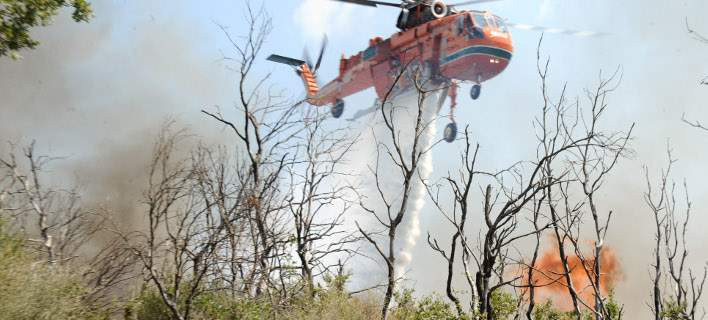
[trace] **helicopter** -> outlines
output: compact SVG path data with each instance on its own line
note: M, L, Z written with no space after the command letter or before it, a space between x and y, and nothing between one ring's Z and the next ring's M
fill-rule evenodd
M302 60L274 54L269 56L267 60L292 66L303 82L306 92L306 102L314 106L330 105L333 118L340 118L344 111L345 104L343 99L371 87L375 89L377 100L371 110L381 107L380 101L404 92L412 85L411 81L398 76L413 66L423 70L429 81L444 92L438 108L450 97L449 124L445 127L443 138L447 143L456 140L457 128L454 113L457 103L457 90L460 83L472 83L469 94L474 101L481 96L482 83L497 76L507 68L513 55L512 39L508 24L501 18L488 11L458 10L457 7L497 0L471 0L448 5L441 0L403 0L400 4L374 0L331 0L372 7L383 6L401 8L396 24L399 31L387 39L372 37L366 49L348 58L343 56L340 60L338 77L321 87L317 84L316 74L321 65L327 42L325 35L317 60L313 63L306 51ZM552 31L590 37L598 33L548 29ZM544 29L526 25L512 25L524 29Z

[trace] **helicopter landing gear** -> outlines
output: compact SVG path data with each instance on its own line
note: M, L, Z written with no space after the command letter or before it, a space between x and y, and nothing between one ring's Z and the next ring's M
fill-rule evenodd
M446 142L451 143L455 141L457 133L457 128L456 123L454 117L454 112L456 108L457 103L456 101L458 84L451 81L448 94L451 100L449 117L451 121L445 128L443 134L443 138Z
M478 99L481 94L481 86L480 84L476 84L472 86L470 90L470 97L474 100Z
M331 113L334 118L339 118L343 115L345 105L343 100L339 99L337 99L330 109Z
M455 122L451 122L445 127L443 135L443 138L446 142L451 143L455 141L457 132L457 127Z

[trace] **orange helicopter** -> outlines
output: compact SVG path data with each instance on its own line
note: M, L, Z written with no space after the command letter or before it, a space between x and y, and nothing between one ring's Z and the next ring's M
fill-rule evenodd
M342 57L340 61L339 74L335 79L321 87L317 84L316 73L321 64L327 41L326 36L314 65L305 52L305 61L278 55L269 55L268 60L293 66L302 80L306 90L306 101L313 106L331 105L331 113L334 118L340 118L344 110L344 98L374 86L379 101L386 97L391 98L405 91L406 87L396 75L401 73L402 66L422 67L431 82L440 87L451 100L449 117L451 121L444 130L444 140L451 143L456 139L457 127L454 117L458 83L463 82L473 82L469 95L474 101L481 95L481 83L498 75L508 66L513 54L512 39L506 21L488 11L465 10L457 11L456 6L475 4L494 0L474 0L448 5L440 0L404 0L401 4L367 0L335 0L342 2L373 7L382 6L396 7L401 9L396 26L401 30L387 39L376 37L371 39L368 48L348 58ZM589 36L596 33L552 29L557 32ZM525 29L543 29L524 25L513 25ZM376 102L371 109L379 108ZM391 90L394 85L400 90Z

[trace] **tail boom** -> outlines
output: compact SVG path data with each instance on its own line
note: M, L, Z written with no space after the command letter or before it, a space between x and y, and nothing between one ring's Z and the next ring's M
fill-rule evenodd
M319 87L317 83L315 74L311 71L310 67L306 63L298 66L298 72L303 82L307 95L308 100L316 97L319 91Z
M340 70L340 74L337 78L320 88L317 82L317 78L315 70L305 61L278 55L271 55L266 59L270 61L288 65L294 67L296 72L301 79L306 92L306 99L309 104L316 106L322 106L331 104L335 104L338 100L366 89L372 86L371 70L361 65L344 70Z

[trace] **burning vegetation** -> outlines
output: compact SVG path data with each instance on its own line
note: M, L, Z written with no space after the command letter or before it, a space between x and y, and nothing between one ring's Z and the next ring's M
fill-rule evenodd
M548 300L552 301L554 306L565 311L573 311L573 305L568 292L569 285L564 274L563 262L558 253L558 247L554 246L541 254L535 266L535 271L532 275L532 279L528 278L528 273L522 273L524 286L534 286L536 291L534 299L537 304ZM586 257L573 254L567 257L567 263L570 270L570 279L572 286L577 292L579 298L587 304L591 304L595 300L596 294L593 288L595 276L594 270L596 262L594 256ZM605 247L600 256L601 265L600 284L599 290L602 296L608 296L616 285L622 278L622 272L619 260L615 251L610 248ZM528 300L528 294L524 295Z

